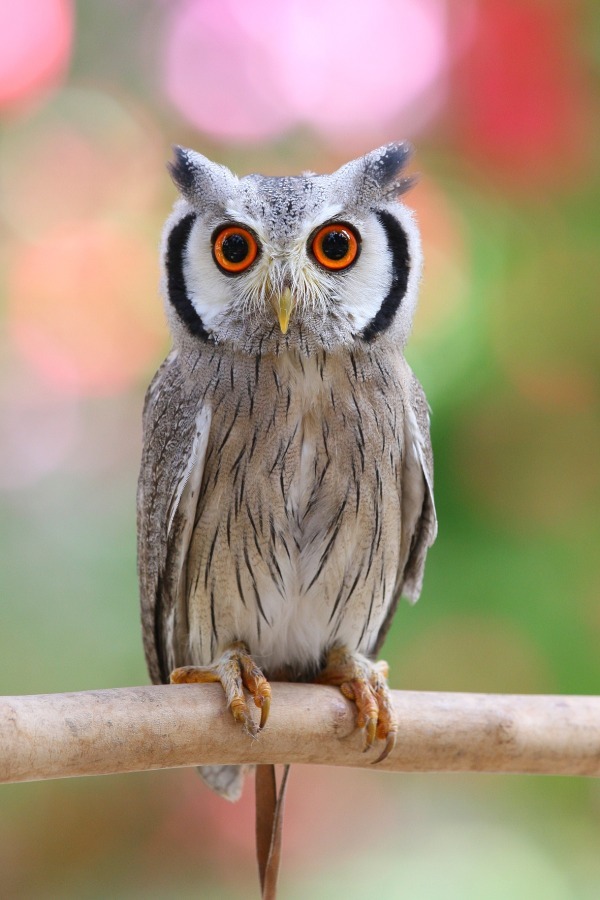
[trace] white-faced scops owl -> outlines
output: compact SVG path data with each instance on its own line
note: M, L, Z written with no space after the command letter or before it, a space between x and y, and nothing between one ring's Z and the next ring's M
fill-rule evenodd
M267 678L338 685L355 703L367 746L381 741L381 759L391 751L398 728L386 681L386 665L375 661L401 595L415 602L421 589L426 554L436 535L428 406L422 389L403 355L416 303L422 260L419 234L412 212L399 199L412 182L401 174L410 154L409 144L389 144L345 165L332 174L291 177L237 176L193 151L178 148L170 171L181 194L164 228L162 289L174 346L148 389L144 412L144 444L138 496L139 567L145 652L154 683L221 681L233 716L254 733L266 723L272 695ZM202 773L212 786L230 798L240 792L240 773L235 767L210 767ZM260 727L248 706L245 689L260 710Z

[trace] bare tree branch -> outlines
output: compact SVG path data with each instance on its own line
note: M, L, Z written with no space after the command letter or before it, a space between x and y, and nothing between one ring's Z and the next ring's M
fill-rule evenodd
M127 688L76 693L6 697L0 698L0 783L220 763L300 763L368 767L376 757L376 751L363 753L363 737L355 727L355 709L336 688L295 684L274 684L270 719L265 730L255 739L242 732L226 709L219 685L187 685ZM403 772L508 772L600 776L600 696L491 695L398 691L393 693L401 724L396 749L377 770Z

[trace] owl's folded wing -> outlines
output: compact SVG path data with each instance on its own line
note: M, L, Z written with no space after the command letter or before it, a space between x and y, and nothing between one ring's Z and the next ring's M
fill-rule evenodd
M186 562L201 486L211 419L210 409L187 396L176 355L172 353L159 369L147 392L143 416L144 439L138 493L138 566L140 582L144 646L150 674L154 683L167 682L171 669L185 661L185 643L187 631L186 584Z
M430 434L429 409L424 391L414 374L411 387L411 399L405 411L405 455L406 463L404 468L402 505L403 533L404 538L404 522L408 525L406 537L410 542L407 559L399 586L400 594L413 603L418 600L421 591L427 550L434 543L437 533L437 521L433 491L433 458Z
M418 600L421 590L427 552L437 536L437 520L433 492L433 458L430 435L429 409L423 388L412 372L408 370L409 374L404 407L404 448L401 490L401 511L402 515L400 565L393 599L373 649L376 654L383 642L388 631L400 597L404 597L413 603Z

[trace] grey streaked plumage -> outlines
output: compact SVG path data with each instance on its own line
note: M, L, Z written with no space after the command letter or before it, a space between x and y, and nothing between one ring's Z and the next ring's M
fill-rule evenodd
M409 183L399 175L409 153L406 144L383 147L329 175L279 179L251 176L238 180L227 170L190 151L179 151L172 173L183 194L165 228L163 292L175 346L149 387L144 413L144 446L138 496L139 565L145 649L152 680L166 682L173 667L213 663L231 641L243 640L267 677L314 678L335 643L372 657L378 652L401 594L413 601L419 597L426 553L436 533L428 411L424 393L402 355L416 301L421 262L418 232L411 213L397 198ZM314 229L330 221L349 223L361 235L360 256L343 272L322 271L308 250ZM211 240L216 228L231 221L252 230L260 243L261 252L249 271L233 276L221 272L214 261ZM287 333L282 334L270 304L287 288L295 302Z

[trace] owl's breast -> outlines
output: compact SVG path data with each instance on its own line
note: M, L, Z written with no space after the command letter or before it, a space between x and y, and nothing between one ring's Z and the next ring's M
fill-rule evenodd
M232 639L245 639L258 663L271 672L286 668L298 677L317 668L327 648L337 640L366 653L387 611L397 573L400 538L399 470L402 452L399 417L374 400L373 386L349 379L346 366L316 358L299 364L275 359L260 375L250 402L234 392L216 402L199 506L188 561L190 643L195 661L206 663Z

